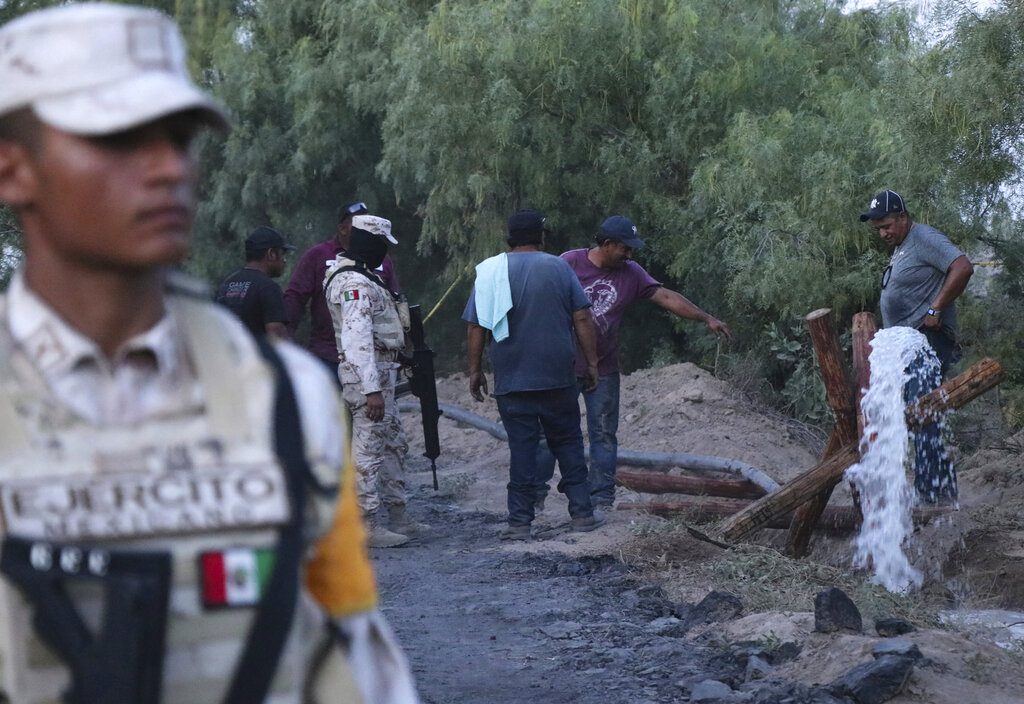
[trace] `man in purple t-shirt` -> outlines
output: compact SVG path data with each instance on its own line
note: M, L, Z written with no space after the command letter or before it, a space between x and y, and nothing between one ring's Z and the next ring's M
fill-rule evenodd
M701 321L716 335L730 337L731 333L727 325L701 309L679 293L665 288L632 259L633 252L644 245L633 222L624 216L614 215L603 221L592 248L567 251L561 255L575 272L591 302L597 335L599 381L595 389L584 393L590 449L590 480L593 504L598 507L610 507L614 501L619 407L619 330L627 307L638 299L646 299L680 318ZM542 507L548 488L546 482L538 488L536 506ZM577 376L583 376L583 361L578 355L576 363ZM548 452L546 468L553 477L554 461Z
M357 201L338 208L338 228L333 238L315 245L305 252L296 264L284 294L284 302L287 326L293 338L298 325L304 315L307 304L309 304L311 321L307 349L327 366L336 380L339 361L333 324L323 291L324 276L328 262L333 262L339 252L344 251L351 235L352 216L368 213L365 203ZM387 288L396 294L400 290L396 272L391 257L386 257L379 273Z

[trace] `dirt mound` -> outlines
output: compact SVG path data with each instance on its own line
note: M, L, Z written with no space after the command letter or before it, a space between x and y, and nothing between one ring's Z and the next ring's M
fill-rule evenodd
M682 452L736 459L763 470L778 481L783 482L815 464L815 456L808 448L809 436L800 438L797 425L756 405L728 384L693 364L683 363L623 376L621 383L620 423L618 436L621 449L657 452ZM490 461L507 462L507 448L499 441L492 441L478 430L463 428L443 419L440 428L445 461L474 463L484 456ZM438 380L438 398L500 423L493 399L479 404L470 397L467 376L460 374ZM494 457L494 452L503 452L505 456ZM585 420L581 400L581 417Z

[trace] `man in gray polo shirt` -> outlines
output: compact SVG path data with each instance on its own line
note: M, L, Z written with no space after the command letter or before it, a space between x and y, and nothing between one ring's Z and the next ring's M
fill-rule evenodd
M916 328L926 336L941 365L941 376L945 377L953 360L957 328L955 301L964 291L973 273L973 267L966 255L941 232L925 224L913 222L902 197L894 191L884 190L875 195L860 220L868 223L893 250L890 262L882 277L880 305L883 328L903 326ZM955 473L943 447L940 430L936 425L930 425L915 434L916 459L915 486L924 500L930 502L957 498ZM923 382L913 376L904 391L908 402L933 390L942 379L936 379L934 384Z

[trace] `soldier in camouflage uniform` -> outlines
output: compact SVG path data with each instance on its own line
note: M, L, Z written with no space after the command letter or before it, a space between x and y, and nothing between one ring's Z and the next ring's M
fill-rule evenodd
M360 506L371 522L369 545L373 547L394 547L408 542L409 536L427 527L411 521L406 514L405 459L408 448L395 400L395 388L399 366L398 357L405 344L405 330L399 304L375 272L387 253L388 243L398 244L391 232L391 221L372 215L358 215L353 218L350 247L328 267L325 276L325 295L333 320L339 353L338 375L342 384L344 401L352 416L354 456L358 474L358 494ZM382 502L388 510L387 525L375 516Z
M344 412L334 384L320 363L287 341L257 341L235 317L169 271L187 256L197 201L198 155L194 140L202 126L228 127L225 115L188 77L184 43L172 19L152 9L100 3L75 3L27 14L0 27L0 201L13 209L24 237L25 254L0 304L0 701L16 704L194 704L417 703L408 670L380 614L346 450ZM326 486L341 483L337 500Z

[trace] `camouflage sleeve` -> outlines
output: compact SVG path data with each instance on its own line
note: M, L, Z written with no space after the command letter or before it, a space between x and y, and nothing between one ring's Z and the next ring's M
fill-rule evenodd
M328 295L328 301L331 305L333 314L340 315L341 321L338 337L338 349L344 359L344 363L349 364L358 374L362 394L368 394L381 391L382 383L377 366L374 351L373 324L370 286L364 282L340 275L331 285Z

